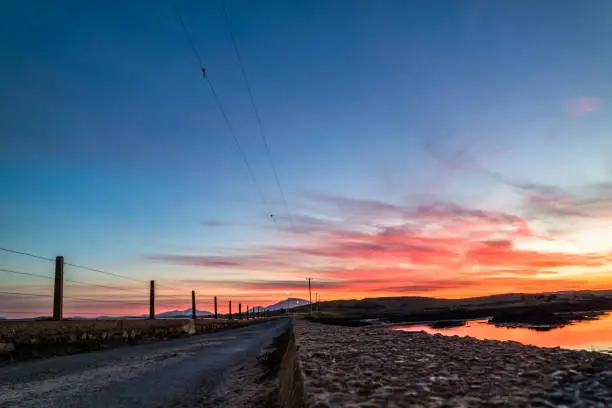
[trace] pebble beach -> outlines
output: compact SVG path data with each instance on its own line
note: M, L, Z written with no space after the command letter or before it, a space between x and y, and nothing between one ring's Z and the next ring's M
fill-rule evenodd
M423 332L403 332L380 328L354 328L295 321L295 332L303 375L307 404L311 408L345 407L349 408L412 407L612 407L612 357L601 353L529 346L514 342L479 340L469 337L430 335Z

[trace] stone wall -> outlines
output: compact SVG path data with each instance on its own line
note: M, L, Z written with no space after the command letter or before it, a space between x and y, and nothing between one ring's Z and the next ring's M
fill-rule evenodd
M282 358L280 364L278 375L279 379L278 405L283 408L301 408L305 407L305 399L303 383L303 375L300 366L298 350L293 329L293 325L291 325L283 339L286 344L278 346L283 349Z
M264 319L251 320L197 319L194 323L192 319L126 319L122 320L75 320L53 321L0 321L0 360L25 359L56 355L65 355L79 352L105 349L127 344L166 339L242 326L247 324L262 323Z

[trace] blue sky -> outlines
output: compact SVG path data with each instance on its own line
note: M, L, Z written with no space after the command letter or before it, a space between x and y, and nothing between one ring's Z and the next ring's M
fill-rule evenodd
M512 189L488 175L487 171L503 174L504 180L572 188L610 180L611 121L612 73L612 4L606 1L475 2L415 1L252 2L228 0L226 5L291 213L337 217L341 214L325 214L317 197L328 195L414 205L433 199L518 213ZM287 243L305 238L286 233L285 211L263 146L219 1L176 0L248 159L280 228L273 226L210 92L169 1L5 1L0 6L1 63L0 156L0 245L50 256L61 254L73 260L147 278L153 268L164 279L174 280L177 273L214 279L226 272L209 267L189 269L152 262L145 257L171 253L242 253L256 243ZM568 102L588 99L599 107L571 115ZM467 168L455 169L450 161L459 153ZM206 221L225 222L223 227L205 226ZM13 267L20 261L6 260Z

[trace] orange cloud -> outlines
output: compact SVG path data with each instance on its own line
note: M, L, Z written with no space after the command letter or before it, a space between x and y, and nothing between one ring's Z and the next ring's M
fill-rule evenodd
M608 264L609 254L576 254L561 252L544 252L533 249L517 248L515 242L520 239L545 239L554 241L554 237L534 233L528 218L509 213L467 208L454 203L438 202L415 206L327 195L313 197L323 209L325 217L309 216L296 217L292 232L301 240L290 245L261 246L249 248L250 254L220 257L193 255L158 255L151 258L172 264L191 265L219 269L227 268L266 273L269 279L220 280L204 281L209 285L240 291L264 291L268 293L305 292L304 275L316 276L316 287L330 299L411 294L459 297L507 291L534 291L584 288L591 284L595 289L600 281L591 281L582 276L555 276L566 267L602 267ZM561 190L549 190L539 186L521 186L530 194L526 204L532 212L559 217L582 216L600 208L600 204L585 196L574 195ZM571 211L558 208L564 200L573 204ZM384 219L394 219L393 225L384 225ZM273 277L282 272L283 280Z

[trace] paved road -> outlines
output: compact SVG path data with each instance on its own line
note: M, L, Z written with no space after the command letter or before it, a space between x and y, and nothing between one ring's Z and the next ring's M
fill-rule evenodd
M253 358L289 325L289 319L283 319L237 329L173 340L103 351L22 363L17 365L0 367L0 407L22 408L29 407L95 408L152 407L189 407L203 404L203 396L222 384L224 374Z

